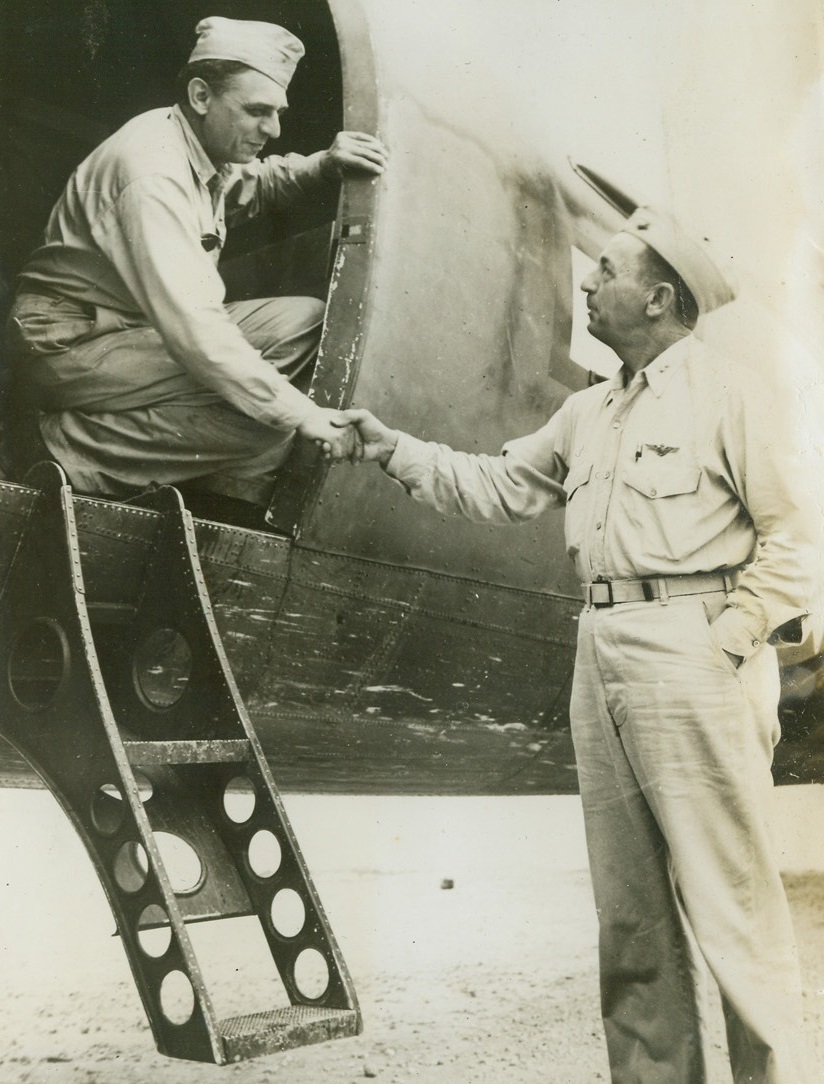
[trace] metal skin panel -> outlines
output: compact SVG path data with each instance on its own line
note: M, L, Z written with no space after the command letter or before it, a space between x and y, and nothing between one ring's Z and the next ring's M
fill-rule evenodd
M219 628L241 690L254 711L266 751L276 755L278 778L287 787L304 789L492 792L574 790L565 706L572 659L570 643L577 607L544 597L538 620L530 593L475 584L453 577L291 547L283 538L198 521L196 531L201 562ZM97 609L133 605L151 555L157 513L141 508L80 498L75 502L88 605ZM10 564L32 499L27 488L0 483L0 534ZM0 773L8 781L27 777L12 752L0 758Z
M272 647L272 627L280 610L289 575L291 546L288 541L276 537L215 524L196 522L196 532L201 563L226 649L233 661L233 670L244 697L253 702L259 700L258 689L270 667L277 664L277 648Z
M568 792L576 787L566 712L573 653L563 636L573 636L575 610L545 598L540 621L535 622L535 600L526 593L478 585L444 576L341 557L296 551L283 609L270 631L271 662L260 673L254 696L255 721L265 743L269 734L283 734L278 770L288 773L291 787L311 787L322 777L324 789L472 793L551 790ZM218 623L227 615L216 606Z
M536 608L529 594L479 585L470 591L466 582L445 576L404 570L304 551L296 555L280 625L297 638L307 637L305 647L292 652L286 668L272 674L270 688L294 708L303 696L307 708L327 704L330 715L345 718L361 714L376 721L419 718L439 726L478 722L500 727L522 723L527 726L547 725L552 720L551 706L570 675L572 651L561 630L574 636L574 613L547 599L541 621L531 623ZM338 665L341 672L330 682L321 682L323 670ZM308 691L288 693L291 684ZM379 594L375 591L375 577L381 581ZM276 701L265 706L278 710Z
M479 72L458 112L454 106L449 65L420 77L409 41L392 38L392 21L374 5L331 4L343 56L345 120L349 127L373 127L390 147L390 165L379 181L350 179L344 185L326 331L313 386L317 399L332 406L352 402L369 405L389 422L467 450L497 452L505 439L537 428L557 408L572 388L584 386L586 375L568 360L571 319L571 223L548 167L500 127L490 129L488 108L482 108L485 75ZM299 458L290 465L303 478L302 492L285 480L275 493L271 521L280 530L297 533L309 545L526 588L577 593L563 549L561 516L550 516L530 527L493 532L417 509L372 474L341 467L328 471ZM343 240L355 220L363 243Z
M577 605L534 595L417 570L295 547L290 556L285 540L207 523L197 523L199 552L216 616L241 689L250 702L264 744L279 737L278 774L287 787L335 789L473 792L506 791L516 778L526 790L575 789L566 713ZM559 770L556 751L559 740L565 745Z

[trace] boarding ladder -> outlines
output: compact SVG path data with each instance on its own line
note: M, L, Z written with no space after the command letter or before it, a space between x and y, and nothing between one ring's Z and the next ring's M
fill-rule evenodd
M44 462L35 467L24 483L37 491L5 582L0 587L0 732L26 758L55 795L85 843L107 895L159 1051L173 1057L222 1064L361 1032L361 1019L353 987L234 680L216 626L199 563L191 517L175 488L161 487L135 501L145 511L146 555L124 601L123 585L84 566L71 489L58 465ZM282 1006L221 1019L216 1016L193 945L189 923L249 916L257 937L262 933L282 984ZM175 865L181 847L193 857L182 881Z

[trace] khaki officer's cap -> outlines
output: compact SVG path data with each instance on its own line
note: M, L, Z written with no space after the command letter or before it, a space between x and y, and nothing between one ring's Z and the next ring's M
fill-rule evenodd
M239 61L258 71L286 89L305 50L299 39L279 25L259 21L237 20L220 17L207 17L196 25L197 42L189 58L189 63L208 59Z
M725 274L719 265L719 256L712 252L708 238L689 236L675 219L666 213L651 207L638 207L619 231L635 236L659 254L682 278L693 295L701 314L710 312L735 299L736 291L731 274Z

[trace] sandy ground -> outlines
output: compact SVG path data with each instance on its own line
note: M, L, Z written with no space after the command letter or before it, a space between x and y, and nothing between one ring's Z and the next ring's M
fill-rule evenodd
M0 1084L201 1084L212 1081L353 1084L366 1078L385 1084L499 1084L588 1084L609 1079L597 1009L596 926L586 867L580 809L577 798L416 799L286 796L287 807L357 987L365 1019L364 1035L223 1068L174 1061L157 1054L102 892L79 841L47 793L0 790L0 997ZM805 973L805 1004L815 1081L824 1074L824 871L786 873ZM217 1006L228 1013L268 1009L267 982L254 957L243 957L244 919L224 935L204 942L207 956L220 946L220 959L209 958ZM731 1084L719 1022L712 1036L713 1084ZM784 865L808 862L803 839L795 849L791 839ZM811 829L798 830L797 808L788 806L785 818L807 839ZM215 931L227 924L213 923L199 929Z

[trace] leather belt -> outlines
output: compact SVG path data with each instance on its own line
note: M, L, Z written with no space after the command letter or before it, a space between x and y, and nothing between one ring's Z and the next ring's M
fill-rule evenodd
M624 603L659 600L663 604L673 597L733 590L740 578L739 570L728 570L723 572L655 577L633 580L598 581L582 584L582 590L585 603L590 606L606 607Z

